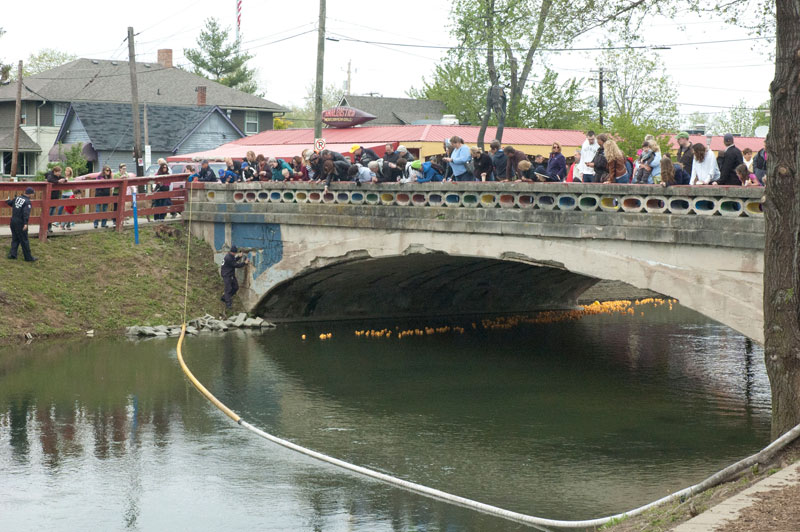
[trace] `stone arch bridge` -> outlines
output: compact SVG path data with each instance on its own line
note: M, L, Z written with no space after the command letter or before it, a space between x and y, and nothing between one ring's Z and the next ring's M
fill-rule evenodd
M194 183L192 189L192 232L213 246L218 263L232 244L248 250L252 264L241 274L241 296L247 308L268 317L323 320L337 318L522 311L574 307L578 295L601 279L621 281L678 299L683 304L762 343L763 337L762 285L764 230L761 189L732 187L669 187L638 185L496 183L385 184L357 186L352 183L335 183L327 194L315 183L255 183L228 184Z

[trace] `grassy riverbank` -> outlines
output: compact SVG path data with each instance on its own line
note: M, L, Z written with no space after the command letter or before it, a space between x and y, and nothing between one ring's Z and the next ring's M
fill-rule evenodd
M77 235L51 237L45 244L32 239L33 254L40 260L34 263L23 262L22 255L15 261L5 259L10 243L10 237L0 237L3 270L0 276L0 343L10 343L22 338L27 333L40 337L83 333L92 328L98 333L119 331L131 325L177 324L181 322L184 296L187 237L183 225L171 224L180 234L176 236L156 236L156 227L145 227L140 234L140 245L135 246L131 229L120 233L109 230ZM202 240L192 239L190 269L189 316L221 313L223 306L219 299L222 286L211 248Z
M720 503L736 495L761 480L800 459L800 441L795 441L780 452L767 464L749 469L734 479L710 489L683 502L673 502L656 507L636 517L623 519L618 522L607 525L598 529L608 532L669 532L682 523L706 511ZM746 526L742 530L760 530Z

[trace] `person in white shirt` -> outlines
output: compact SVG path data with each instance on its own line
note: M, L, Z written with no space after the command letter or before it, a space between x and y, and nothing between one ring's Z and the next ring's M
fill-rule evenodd
M746 147L743 151L742 149L743 162L747 167L749 172L753 174L753 165L754 161L752 148Z
M595 173L594 169L586 165L585 163L593 161L596 153L599 148L599 144L596 142L595 131L589 130L586 135L586 140L582 143L580 161L577 174L583 182L593 182Z
M717 163L716 159L710 151L701 143L695 143L692 148L694 153L694 157L691 174L690 185L703 184L709 184L720 176L720 172Z

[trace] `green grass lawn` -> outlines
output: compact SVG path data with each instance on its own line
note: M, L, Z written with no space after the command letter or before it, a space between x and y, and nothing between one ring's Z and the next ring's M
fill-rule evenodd
M177 237L157 237L153 226L140 231L140 246L133 245L133 232L98 231L87 234L53 237L43 244L33 237L31 241L33 254L40 260L34 263L23 262L21 250L16 261L6 259L11 237L0 238L0 259L3 269L0 275L0 340L9 340L29 332L35 336L81 333L89 329L99 332L117 331L132 325L181 324L184 297L187 239L185 227L171 224L182 233ZM207 313L218 315L223 307L219 299L222 292L222 284L211 248L201 240L193 238L191 244L188 319Z

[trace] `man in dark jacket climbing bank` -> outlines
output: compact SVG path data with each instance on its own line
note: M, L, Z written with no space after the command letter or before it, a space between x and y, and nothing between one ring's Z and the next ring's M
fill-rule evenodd
M221 299L225 304L227 309L232 308L232 298L238 291L239 287L235 272L239 268L243 267L249 264L249 259L243 256L236 246L231 246L230 250L224 257L220 272L224 282L224 292Z
M25 261L32 262L38 260L32 256L28 236L28 225L31 209L31 204L30 197L34 194L34 190L28 186L24 194L8 200L6 202L12 209L12 214L10 224L12 236L11 247L7 259L16 259L19 246L21 245Z

